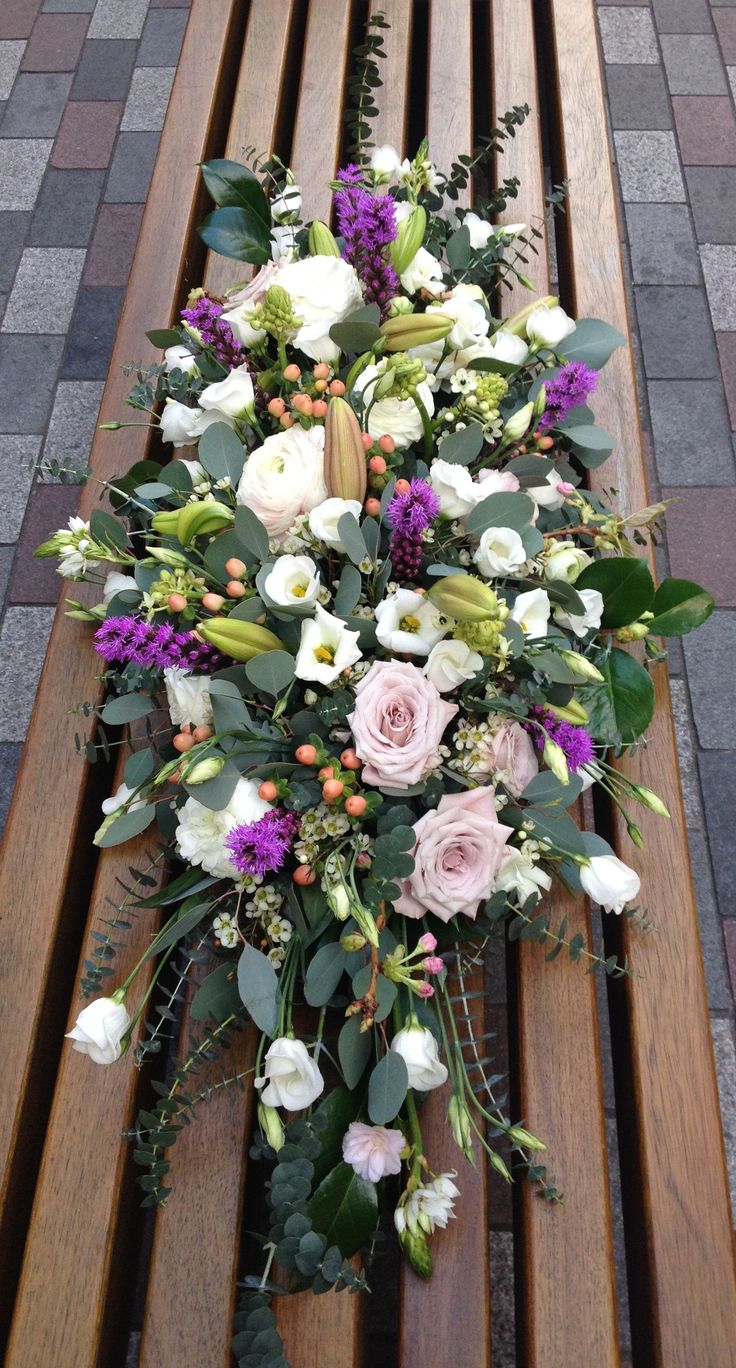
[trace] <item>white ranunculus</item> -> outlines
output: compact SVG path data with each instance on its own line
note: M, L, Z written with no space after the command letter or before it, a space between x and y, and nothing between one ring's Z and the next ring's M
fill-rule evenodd
M199 374L196 358L185 345L175 345L165 350L164 357L164 362L167 374L170 374L172 370L177 369L189 376Z
M233 419L253 418L254 414L254 389L252 377L246 365L242 365L231 371L223 381L208 385L199 397L199 406L206 411L215 410Z
M438 294L444 289L444 283L441 262L425 248L420 246L415 255L400 276L400 282L405 292L410 295L417 293L423 289L434 295Z
M398 654L426 656L435 644L445 636L451 625L450 620L442 615L427 597L409 589L400 589L382 600L375 609L377 639L384 648Z
M236 502L250 507L266 528L270 536L278 536L288 531L300 514L308 512L328 497L324 477L324 425L317 425L306 430L297 424L291 428L271 435L248 456L236 495Z
M302 207L302 197L301 188L295 183L285 184L283 188L270 202L271 217L273 222L279 224L290 217L298 215Z
M526 322L526 332L529 342L533 345L556 349L559 345L575 328L575 323L559 305L551 307L540 303L529 315Z
M493 225L489 223L473 212L468 212L463 216L462 225L468 229L470 237L470 244L473 249L484 249L495 232Z
M565 541L554 543L550 552L546 557L544 571L545 578L549 580L563 580L569 583L573 584L586 566L591 563L592 557L573 542Z
M489 578L510 574L526 562L527 556L521 537L516 530L505 527L489 527L482 533L479 545L473 557L475 563L483 575Z
M550 602L547 592L542 589L535 589L518 595L510 615L513 621L520 625L526 636L530 638L538 638L546 635L550 612Z
M310 1106L321 1094L324 1088L323 1076L301 1040L280 1036L271 1043L265 1056L263 1076L254 1080L255 1088L262 1089L261 1102L270 1107L283 1107L289 1111L300 1111Z
M315 563L309 556L288 554L278 557L265 579L264 584L265 593L276 605L287 607L293 605L307 605L315 602L320 592L321 584L319 572Z
M94 1000L80 1012L73 1028L66 1036L74 1042L73 1048L80 1053L88 1055L94 1063L104 1065L111 1064L119 1059L123 1053L122 1042L130 1026L130 1017L123 1003L107 997L103 997Z
M359 633L348 629L344 621L327 613L320 604L315 604L315 619L305 619L302 624L300 643L295 662L295 674L297 678L327 685L333 683L343 671L360 661L362 653L358 644Z
M134 791L123 781L114 793L102 802L101 807L103 814L109 816L129 803ZM146 805L146 798L139 798L128 807L128 811L134 811Z
M329 329L362 305L363 297L359 279L353 267L343 259L331 256L314 255L279 266L274 279L290 296L293 312L301 323L293 339L293 346L315 361L333 364L339 360L339 349L329 336Z
M266 338L266 329L255 327L250 322L258 301L250 299L245 302L236 305L221 314L222 321L228 324L237 340L247 347L254 347Z
M357 500L329 497L311 510L309 516L309 526L313 536L327 546L343 554L345 550L339 535L338 524L341 518L347 513L351 513L357 519L362 511L362 504Z
M442 640L434 645L423 668L423 672L440 693L447 693L474 677L483 668L483 657L473 650L464 642L450 638Z
M636 872L614 855L591 856L579 869L580 880L583 888L590 898L608 912L621 913L625 905L637 897L640 890L640 880Z
M163 672L171 721L174 725L210 726L213 720L212 704L209 689L209 676L198 676L178 667L168 667Z
M398 447L407 447L422 437L423 430L420 412L413 399L401 399L393 397L380 398L371 408L368 420L368 431L375 441L383 435L391 435ZM386 362L379 366L371 365L366 367L355 381L355 389L363 393L366 406L370 403L375 385L385 372ZM431 418L434 412L434 400L430 387L425 381L417 386L417 395Z
M433 462L430 471L430 482L433 490L440 500L440 515L453 520L464 517L487 495L473 479L467 468L456 463L445 461L440 457Z
M192 427L201 413L200 408L192 408L167 396L159 421L162 441L171 442L176 448L193 444Z
M235 826L256 822L270 810L271 805L259 797L257 783L242 777L237 783L232 796L226 807L216 811L208 808L194 798L188 798L178 813L177 842L180 855L185 862L200 866L215 877L237 880L238 873L223 842Z
M396 1033L391 1042L390 1048L403 1057L407 1067L409 1087L422 1092L430 1091L444 1084L448 1075L447 1067L439 1060L438 1044L431 1031L410 1018L409 1023Z
M103 601L106 605L118 594L125 591L138 591L138 586L133 576L123 574L117 571L110 571L107 575L103 589Z
M527 359L529 350L526 342L516 335L502 328L495 333L489 340L488 350L486 354L496 360L513 365L521 366Z
M374 173L376 179L380 184L397 180L401 169L401 158L397 150L392 145L386 144L373 149L370 159L370 168Z
M542 484L524 488L524 492L541 508L551 511L555 511L562 507L570 490L570 486L554 468L547 473Z
M516 892L520 906L531 895L541 896L542 891L548 891L551 886L551 876L532 860L515 847L509 847L496 876L494 891Z
M567 611L559 605L554 607L553 614L555 621L561 626L570 630L578 637L583 638L590 630L600 628L603 609L603 597L598 590L580 589L576 591L583 602L585 610L582 615L576 615Z

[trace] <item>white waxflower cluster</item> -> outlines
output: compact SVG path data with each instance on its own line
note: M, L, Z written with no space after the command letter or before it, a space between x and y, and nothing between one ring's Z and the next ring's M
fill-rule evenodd
M494 725L489 721L480 721L464 717L458 724L452 738L449 767L460 773L473 773L481 763L486 749L492 741L495 730Z
M264 884L255 890L253 896L244 903L245 914L247 918L266 920L273 916L281 908L283 901L283 893L272 884Z
M238 944L239 934L235 919L229 913L221 913L214 918L212 926L216 940L226 949L232 949Z
M393 1221L400 1236L407 1230L413 1234L421 1232L429 1235L433 1234L436 1228L445 1228L450 1218L454 1218L454 1199L461 1195L453 1180L456 1175L455 1171L438 1175L427 1185L416 1188L408 1197L406 1202L396 1208Z
M316 807L308 810L302 816L299 841L295 843L294 852L299 863L313 865L318 857L320 842L345 834L350 828L350 821L344 812L333 809L323 802Z

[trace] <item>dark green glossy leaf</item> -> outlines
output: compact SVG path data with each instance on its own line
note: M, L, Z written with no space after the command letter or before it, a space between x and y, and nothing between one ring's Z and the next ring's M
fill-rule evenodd
M351 1166L341 1162L323 1179L309 1203L309 1213L315 1230L324 1235L328 1245L337 1245L345 1258L351 1257L367 1242L377 1223L377 1196L375 1186L358 1176Z
M214 159L200 165L202 174L209 193L219 207L237 206L251 210L258 216L266 227L270 227L271 217L269 203L257 178L249 169L233 161L225 159Z
M316 1189L323 1179L342 1159L342 1141L349 1125L357 1116L361 1103L361 1097L341 1085L332 1089L314 1112L313 1119L319 1128L320 1154L312 1161L314 1166L313 1184Z
M143 957L147 959L172 946L185 937L204 917L210 907L209 903L194 897L183 904L169 925L165 927L148 947Z
M664 636L682 636L702 625L712 613L714 606L714 598L696 583L684 579L668 578L656 590L652 607L654 618L649 624L650 634Z
M209 248L221 255L253 264L264 265L270 258L270 233L268 228L256 213L249 209L232 206L217 209L207 216L198 229L199 235Z
M576 581L577 589L595 589L602 594L604 602L602 626L612 628L627 626L638 619L642 613L650 609L654 595L654 585L646 560L642 558L616 557L596 561L586 567Z
M104 545L115 550L124 550L128 544L128 538L125 528L119 519L97 508L90 516L90 530L93 537Z
M641 664L627 652L615 647L610 655L599 667L604 676L604 683L578 690L578 697L589 713L588 728L597 739L607 745L628 745L645 732L651 720L654 709L654 687L650 676Z

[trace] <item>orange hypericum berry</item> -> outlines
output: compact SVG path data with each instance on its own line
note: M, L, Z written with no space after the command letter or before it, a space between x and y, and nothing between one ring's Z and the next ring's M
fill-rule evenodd
M243 561L236 557L230 557L225 563L225 570L229 577L233 579L239 579L246 573L246 566Z
M196 742L200 742L209 739L213 734L212 729L208 726L204 724L200 724L194 728L192 734Z
M395 489L395 494L404 494L409 493L411 487L409 481L403 478L399 478L396 482Z
M374 497L370 497L364 501L364 509L367 515L374 517L378 516L380 512L380 501Z
M329 365L324 362L318 362L313 368L313 375L316 380L324 380L328 378L330 369Z
M259 796L265 801L272 802L278 797L278 790L275 784L271 781L264 781L260 786L258 792Z
M285 411L285 403L283 398L277 396L271 399L268 404L268 412L275 417L280 417Z
M314 382L314 386L315 390L319 393L323 393L328 389L327 380L319 379Z
M358 770L361 766L361 762L353 748L347 748L340 754L340 762L343 768L350 770Z
M323 786L322 791L323 796L326 802L335 802L342 794L344 790L344 784L337 779L331 778L326 781Z
M323 418L327 413L327 404L323 399L319 399L312 402L312 416L316 418Z
M283 413L279 419L280 426L285 429L287 429L294 425L294 417L289 413Z
M318 778L323 781L334 777L334 771L331 765L328 764L323 766L318 773Z
M375 455L369 459L368 466L371 473L379 475L385 473L387 466L386 462L383 456Z
M381 451L386 454L391 454L395 449L395 442L392 436L385 434L378 439L378 446Z
M540 451L549 451L554 445L554 439L550 434L539 438L537 444Z
M308 766L314 765L317 758L317 752L315 746L309 743L303 743L295 750L295 757L298 763Z
M246 592L245 586L238 579L230 579L226 585L226 592L229 597L234 598L242 598Z
M362 816L367 807L367 800L362 795L354 794L349 797L345 802L345 810L348 815L356 818Z
M283 374L285 379L290 382L297 382L301 375L301 368L295 363L289 363L284 369Z
M184 753L192 749L195 744L195 739L192 734L185 732L181 732L173 737L172 743L176 751L180 753Z
M175 592L170 594L167 601L170 611L177 613L181 612L187 607L187 600L185 596Z
M294 882L300 886L307 886L313 884L316 880L316 873L308 866L300 865L295 870L292 876Z
M205 610L214 613L218 613L222 607L225 601L223 596L212 592L207 592L202 599L202 605Z
M373 445L373 439L370 434L366 432L361 434L363 446L366 451L370 450Z
M312 409L312 400L310 396L302 393L296 393L292 399L292 407L305 416L311 415Z
M344 395L346 388L344 382L338 379L334 379L329 386L329 392L334 397L340 397Z

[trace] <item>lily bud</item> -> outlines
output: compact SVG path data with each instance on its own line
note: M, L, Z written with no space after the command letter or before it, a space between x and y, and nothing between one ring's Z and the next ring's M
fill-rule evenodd
M325 256L340 257L341 254L336 240L330 229L322 221L314 220L310 225L308 232L308 248L311 256Z
M530 402L509 417L504 426L502 438L510 440L517 440L526 434L532 421L534 413L534 405Z
M212 501L187 504L179 510L177 516L176 537L182 545L189 545L196 537L217 532L234 522L234 511L223 504Z
M560 746L549 737L546 737L543 753L543 761L563 785L567 785L569 781L569 774L567 762L564 752Z
M561 659L567 664L568 668L580 678L602 683L604 677L594 664L586 657L574 651L560 650L559 654Z
M446 337L456 322L448 315L433 310L432 312L403 314L386 319L380 326L380 332L384 340L384 348L386 352L402 352L411 348L439 341Z
M273 650L285 650L284 645L276 635L262 626L240 619L229 617L214 617L198 624L197 631L199 635L223 653L240 662L246 662L263 653Z
M329 403L325 420L324 471L325 481L330 497L363 502L367 487L367 469L361 429L356 415L348 402L341 397L333 397Z
M167 536L176 536L177 529L179 510L163 511L154 514L151 520L151 526L155 531Z
M148 546L146 550L146 556L164 564L172 568L185 568L190 567L190 563L186 556L181 553L170 548Z
M442 578L429 589L427 596L440 612L461 622L482 622L498 617L498 599L493 590L477 577L469 575L451 575Z
M390 247L392 262L395 270L399 276L406 270L422 244L426 230L427 216L423 206L415 205L411 213L404 221L399 224L397 234Z
M195 762L190 768L186 769L183 776L187 784L194 785L208 781L218 776L225 763L224 757L210 756Z
M577 726L585 726L589 721L589 715L587 711L576 699L572 698L566 705L557 705L546 701L545 708L561 721L565 721Z
M268 1144L277 1152L281 1149L285 1141L284 1127L278 1112L272 1107L259 1102L257 1112L259 1124Z
M504 331L521 336L525 334L527 320L532 312L541 305L545 305L551 308L559 304L559 299L555 296L545 296L532 300L503 324Z

